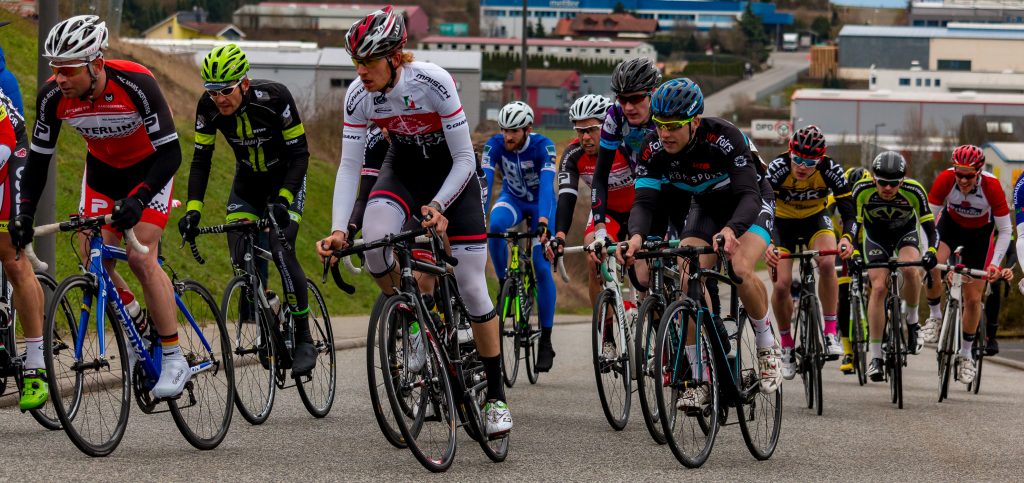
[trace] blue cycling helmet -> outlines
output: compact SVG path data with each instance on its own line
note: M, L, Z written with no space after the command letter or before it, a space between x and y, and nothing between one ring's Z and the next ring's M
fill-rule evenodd
M656 89L652 96L651 107L652 114L662 117L672 117L691 118L704 112L704 97L698 85L688 78L679 78L667 81Z

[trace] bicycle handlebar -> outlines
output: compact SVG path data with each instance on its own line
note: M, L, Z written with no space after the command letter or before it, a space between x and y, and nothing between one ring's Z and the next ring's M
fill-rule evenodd
M71 220L46 225L42 225L35 227L35 236L45 236L59 232L76 231L88 228L98 228L111 222L112 215L102 215L104 216L86 217L73 216ZM134 251L144 254L149 254L149 248L139 242L132 228L123 231L126 244Z
M831 256L840 255L843 251L836 249L829 250L806 250L802 252L794 253L779 253L779 259L800 259L811 258L821 256Z
M943 272L951 272L968 275L979 278L988 277L988 272L976 269L971 269L962 264L953 265L941 264L937 264L936 268Z

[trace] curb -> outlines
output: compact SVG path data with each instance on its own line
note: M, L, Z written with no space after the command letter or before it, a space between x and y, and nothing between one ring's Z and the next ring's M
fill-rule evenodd
M1024 371L1024 361L1020 361L996 355L997 356L985 356L984 359L998 365L1009 368ZM933 343L925 343L925 347L934 349L938 346Z

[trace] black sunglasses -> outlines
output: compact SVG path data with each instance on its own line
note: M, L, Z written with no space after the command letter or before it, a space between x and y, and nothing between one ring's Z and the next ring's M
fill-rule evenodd
M637 94L630 96L618 95L617 99L620 105L630 104L632 105L636 105L644 101L649 95L649 93L645 93L641 94Z
M903 181L903 179L890 180L886 179L876 178L876 182L877 182L879 186L888 187L898 187Z

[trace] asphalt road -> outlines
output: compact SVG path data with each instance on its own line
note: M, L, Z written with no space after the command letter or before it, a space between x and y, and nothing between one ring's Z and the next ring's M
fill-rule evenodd
M293 388L282 392L267 423L254 428L236 414L225 442L208 453L195 450L179 435L168 414L145 415L134 408L123 443L109 458L91 459L80 453L62 432L45 432L29 417L9 408L0 410L0 435L6 464L0 465L1 480L185 480L408 480L414 478L499 481L568 480L666 480L692 476L707 480L865 481L920 480L1019 480L1024 464L1019 448L1024 447L1024 372L986 364L981 395L975 396L956 386L947 402L936 403L935 358L925 354L912 359L906 378L906 409L899 410L888 402L888 387L882 383L860 388L853 377L840 375L833 364L825 367L825 414L819 418L803 407L800 380L786 382L783 428L779 448L771 460L757 463L746 451L737 426L723 427L709 462L701 470L687 470L674 459L667 447L654 445L647 433L635 398L630 422L623 432L612 431L602 415L596 391L589 347L589 325L559 322L554 339L558 353L552 373L542 374L538 385L530 386L523 378L508 392L515 421L510 457L503 464L490 463L475 443L460 432L458 456L449 473L435 477L422 468L407 450L394 449L381 436L369 407L364 349L343 350L338 353L338 394L332 413L318 421L306 414Z
M762 72L755 74L752 78L738 82L710 96L705 99L705 116L721 116L733 109L734 97L738 95L751 99L759 92L773 86L780 88L779 83L803 70L807 69L809 65L809 52L773 52L771 55L772 67Z

